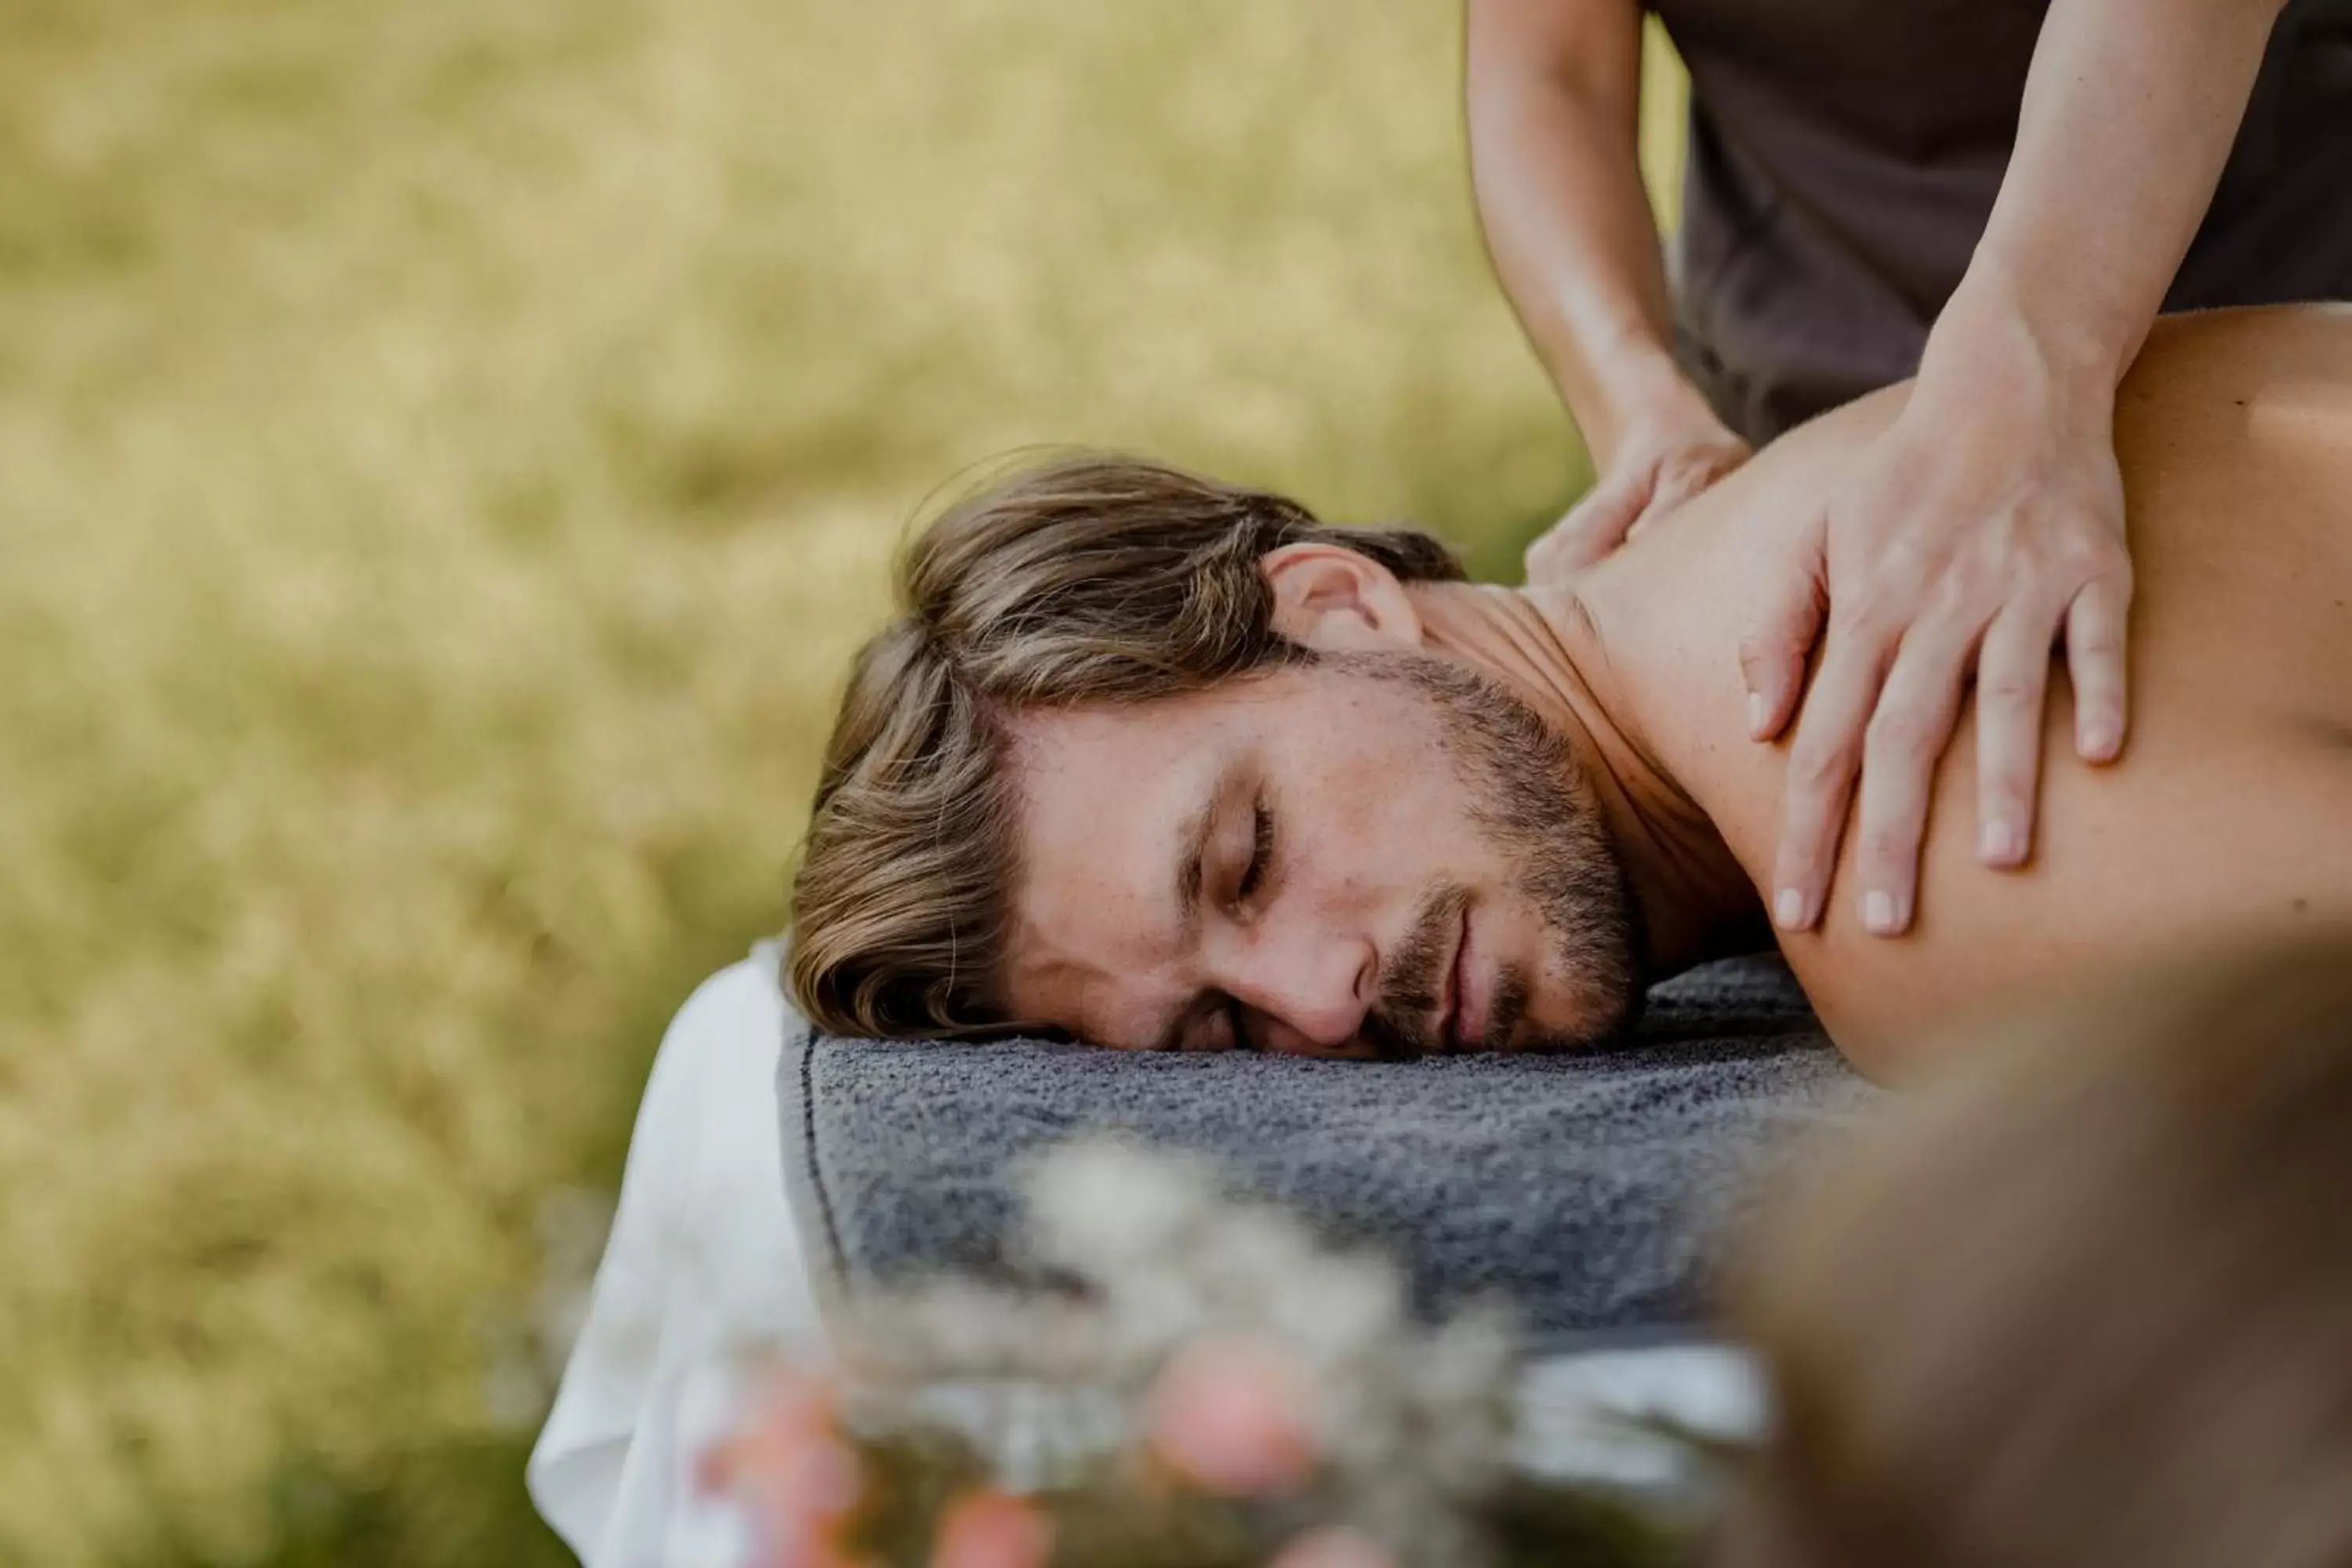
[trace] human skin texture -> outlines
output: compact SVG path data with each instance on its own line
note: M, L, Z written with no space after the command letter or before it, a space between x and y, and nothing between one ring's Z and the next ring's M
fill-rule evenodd
M1222 1044L1349 1055L1381 995L1381 972L1442 885L1469 900L1440 1007L1467 1016L1461 1042L1512 1047L1608 1013L1587 972L1552 961L1543 911L1517 893L1476 824L1452 739L1405 684L1356 674L1361 660L1420 655L1461 663L1498 682L1568 742L1562 795L1598 820L1637 911L1631 940L1650 978L1763 941L1789 750L1746 741L1738 612L1757 574L1783 548L1773 519L1897 417L1908 388L1892 389L1798 430L1566 588L1402 584L1351 552L1296 545L1266 558L1285 635L1333 658L1169 702L1013 718L1024 865L1004 986L1013 1014L1110 1045ZM2160 323L2118 396L2116 435L2140 572L2129 652L2139 714L2120 760L2093 768L2059 743L2073 726L2071 688L2053 668L2044 723L2054 760L2039 784L2044 832L2022 866L1990 868L1976 854L1977 744L1969 708L1926 797L1922 892L1907 935L1871 936L1843 869L1819 929L1778 938L1836 1044L1866 1072L1898 1079L1917 1065L1906 1052L1931 1022L2229 933L2352 919L2352 309L2305 307L2182 318ZM1205 821L1202 897L1189 926L1173 913L1173 846ZM1478 1028L1507 970L1528 983L1526 1036L1496 1040ZM1240 1030L1169 1033L1206 998ZM1271 845L1259 844L1257 806L1274 804ZM1863 859L1850 827L1840 867Z
M1893 944L1867 939L1853 873L1869 851L1851 826L1820 931L1782 935L1781 945L1835 1039L1865 1067L1898 1072L1901 1044L1946 1013L2011 992L2039 990L2232 927L2306 922L2352 914L2352 309L2224 312L2163 322L2118 395L2116 438L2138 563L2130 678L2141 697L2128 747L2117 763L2092 768L2072 757L2073 696L2063 668L2053 667L2036 854L2013 871L1983 867L1975 850L1981 756L1970 706L1918 809L1926 814L1920 903L1911 936ZM1774 515L1779 487L1803 488L1898 416L1908 389L1896 389L1801 430L1580 592L1626 680L1620 706L1710 819L1756 888L1769 888L1789 752L1720 745L1742 694L1720 628L1765 543L1744 536L1744 521ZM1678 581L1692 590L1679 604L1662 587Z

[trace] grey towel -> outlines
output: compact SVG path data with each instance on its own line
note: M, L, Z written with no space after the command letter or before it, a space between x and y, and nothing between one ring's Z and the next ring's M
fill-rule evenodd
M1580 1057L1454 1057L1396 1064L1321 1061L1255 1054L1131 1054L1033 1041L942 1044L812 1037L803 1027L785 1044L781 1078L787 1188L823 1292L841 1301L871 1286L951 1268L1000 1275L1011 1268L1007 1238L1017 1214L1009 1167L1024 1153L1087 1131L1114 1130L1213 1156L1244 1189L1302 1211L1332 1241L1378 1245L1406 1265L1425 1311L1499 1291L1544 1340L1599 1331L1679 1331L1702 1321L1719 1243L1774 1152L1791 1134L1856 1104L1863 1091L1822 1036L1784 965L1766 958L1713 965L1656 988L1644 1020L1624 1048Z

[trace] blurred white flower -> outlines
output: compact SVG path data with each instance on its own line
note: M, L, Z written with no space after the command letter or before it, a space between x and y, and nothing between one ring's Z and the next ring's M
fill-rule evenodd
M1197 1158L1146 1150L1122 1139L1094 1137L1061 1145L1031 1161L1022 1184L1028 1201L1026 1237L1037 1260L1108 1286L1180 1242L1188 1229L1202 1221L1223 1199L1221 1185L1211 1167Z

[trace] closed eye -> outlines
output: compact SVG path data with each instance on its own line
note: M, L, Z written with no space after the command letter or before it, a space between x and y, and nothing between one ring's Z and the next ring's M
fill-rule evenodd
M1236 906L1246 913L1265 884L1274 852L1274 825L1271 812L1262 795L1253 805L1253 846L1251 857L1236 889ZM1252 1049L1253 1043L1246 1026L1246 1011L1240 1002L1229 1000L1224 1013L1231 1049Z
M1273 854L1274 843L1273 817L1262 796L1253 805L1253 851L1236 890L1236 902L1247 906L1262 887Z

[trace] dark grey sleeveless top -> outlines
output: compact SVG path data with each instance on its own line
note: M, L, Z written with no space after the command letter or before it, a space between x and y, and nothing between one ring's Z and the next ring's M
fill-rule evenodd
M1927 328L1956 286L1985 226L2016 135L2025 79L2048 0L1651 0L1690 68L1693 89L1690 148L1675 260L1679 346L1687 367L1731 426L1757 440L1916 371ZM2276 28L2216 198L2164 304L2167 310L2352 297L2352 0L2292 0Z

